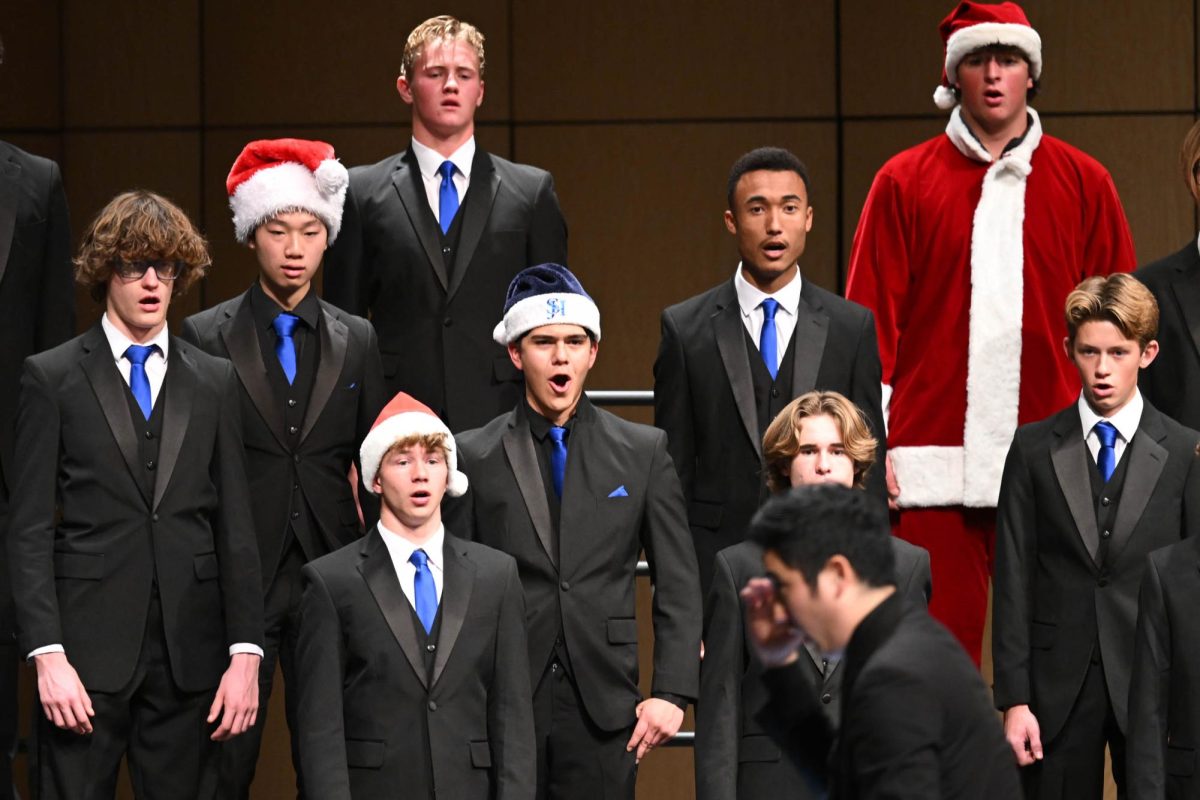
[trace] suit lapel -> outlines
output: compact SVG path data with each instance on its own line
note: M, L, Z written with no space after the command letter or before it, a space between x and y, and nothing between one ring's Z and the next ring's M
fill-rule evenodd
M1080 537L1094 564L1099 546L1099 535L1095 511L1093 507L1090 478L1087 472L1092 462L1083 437L1078 413L1074 405L1060 413L1054 432L1057 439L1051 446L1051 456L1055 473Z
M418 190L423 185L415 157L410 150L406 150L401 159L393 176L393 184L405 209L414 230L444 291L448 290L447 273L438 238L430 223L429 203L423 192Z
M388 626L423 687L428 689L429 684L424 661L412 622L409 603L402 590L388 551L377 528L372 528L365 537L360 551L362 556L358 567Z
M750 366L745 343L745 331L731 280L718 298L718 310L712 318L715 338L743 427L757 454L761 457L761 443L757 434L758 424Z
M444 562L444 578L440 610L441 616L441 626L435 656L431 685L436 686L460 634L469 605L475 578L475 569L462 550L461 545L454 537L447 535L444 540L443 554Z
M348 345L348 327L322 304L322 314L323 324L318 326L318 334L320 338L320 358L307 408L300 438L301 443L308 436L325 407L336 386L346 360Z
M162 437L159 452L159 465L156 474L152 510L156 510L168 486L179 457L190 419L196 383L196 366L184 352L180 340L171 337L169 347L170 351L167 372L159 398L164 401Z
M527 421L517 412L513 412L508 428L502 436L502 443L537 536L552 564L558 569L558 559L555 549L549 508L541 476L541 472L533 446L532 437Z
M89 332L82 344L85 354L81 363L135 485L141 493L142 484L138 479L140 462L137 437L130 414L125 394L129 391L114 363L107 340L98 322ZM144 498L148 504L151 499L143 494Z
M1173 281L1171 286L1177 300L1181 314L1190 334L1198 356L1200 356L1200 253L1195 242L1188 245L1187 264L1180 269L1181 275Z
M254 322L248 291L231 317L227 318L220 326L220 335L235 371L257 410L282 448L288 449L284 432L283 410L274 401Z
M791 387L793 397L815 390L829 327L829 319L822 306L815 298L806 297L805 289L811 285L808 281L803 281L800 300L797 307L796 323L793 335L793 367Z
M1143 407L1143 412L1138 429L1126 448L1123 458L1128 458L1125 481L1113 526L1110 561L1115 559L1129 539L1144 511L1167 461L1168 453L1159 442L1167 435L1159 413L1148 404Z
M500 185L500 176L495 172L490 157L481 150L477 149L472 170L472 175L464 208L458 251L455 258L455 267L448 293L448 299L453 298L463 280L489 217Z
M7 160L0 167L0 282L2 282L6 269L14 232L19 197L18 190L18 181L21 175L21 166L14 161Z

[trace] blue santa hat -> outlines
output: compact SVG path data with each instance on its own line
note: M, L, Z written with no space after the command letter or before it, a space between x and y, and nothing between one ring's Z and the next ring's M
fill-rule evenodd
M537 327L556 324L572 324L582 326L598 341L601 335L599 310L592 298L588 295L577 278L566 267L556 264L548 263L527 268L516 275L508 287L502 320L493 330L493 339L502 346L506 346Z

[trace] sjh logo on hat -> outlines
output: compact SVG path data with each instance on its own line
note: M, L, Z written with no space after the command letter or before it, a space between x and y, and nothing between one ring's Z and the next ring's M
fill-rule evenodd
M547 319L552 319L558 316L566 316L566 304L564 299L560 298L550 298L546 300L547 312Z

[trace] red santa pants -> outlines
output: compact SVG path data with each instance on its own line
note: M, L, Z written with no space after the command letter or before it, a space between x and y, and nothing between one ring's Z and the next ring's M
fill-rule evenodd
M896 535L927 550L931 559L932 596L929 608L931 614L950 629L976 664L980 664L987 606L988 587L993 565L996 511L992 508L939 507L903 509L893 530Z

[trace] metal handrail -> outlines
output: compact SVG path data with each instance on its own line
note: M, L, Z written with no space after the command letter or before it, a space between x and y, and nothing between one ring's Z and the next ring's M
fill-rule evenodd
M654 398L654 390L588 390L584 392L591 402L599 405L616 406L648 406L653 404Z

